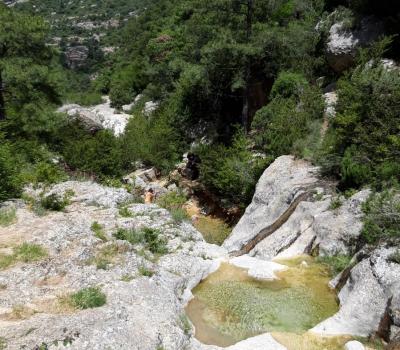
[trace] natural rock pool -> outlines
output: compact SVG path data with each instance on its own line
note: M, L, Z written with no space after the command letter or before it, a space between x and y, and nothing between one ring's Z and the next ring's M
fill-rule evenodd
M218 270L212 274L192 290L194 298L190 301L186 309L187 314L195 327L195 335L197 339L206 344L211 344L225 347L247 338L266 332L272 332L302 334L323 320L333 315L338 309L336 294L328 287L329 273L324 266L316 263L311 258L303 257L298 259L278 262L288 266L287 270L277 273L279 280L269 281L260 281L248 276L247 271L224 262Z

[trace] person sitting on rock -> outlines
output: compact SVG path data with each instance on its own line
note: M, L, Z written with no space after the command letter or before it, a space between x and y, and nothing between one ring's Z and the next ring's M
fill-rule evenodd
M154 196L154 191L151 187L145 194L145 200L144 198L145 204L151 204L153 202L155 194Z
M188 160L186 165L185 174L187 178L191 180L195 180L198 179L200 173L199 169L199 165L201 162L200 157L192 153L188 153L187 158Z

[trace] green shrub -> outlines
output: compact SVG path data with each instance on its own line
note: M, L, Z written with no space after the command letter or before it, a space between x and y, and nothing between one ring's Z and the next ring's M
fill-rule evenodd
M91 229L94 233L95 237L99 238L100 239L104 242L106 242L108 239L104 231L104 227L96 221L92 223L91 228Z
M227 147L221 144L207 145L203 145L194 151L201 157L200 172L200 178L201 182L221 196L225 201L227 206L232 204L244 206L249 203L253 195L255 186L261 174L271 159L254 158L252 153L249 150L250 143L243 134L238 133L235 137L231 146Z
M16 219L16 210L13 206L12 208L0 208L0 226L7 226L13 223Z
M399 173L400 155L398 151L400 144L400 138L398 134L398 123L399 113L398 102L400 98L400 72L396 70L388 70L383 67L380 60L376 59L370 63L361 65L351 73L342 77L338 83L338 92L337 115L332 119L330 127L322 145L319 162L326 173L335 175L341 179L341 187L346 188L356 188L368 183L375 183L379 186L384 182L389 181L393 178L400 179Z
M364 211L362 236L367 243L377 243L380 241L389 241L392 239L400 238L400 191L396 188L391 188L378 193L373 193L363 205L363 213Z
M272 88L271 93L272 98L280 97L287 98L293 96L300 96L303 89L309 84L305 78L302 74L291 72L281 72L275 82Z
M121 240L125 240L134 245L134 244L143 243L144 241L143 232L140 230L130 229L118 228L116 232L113 235L116 239Z
M83 309L94 308L102 306L106 303L106 296L99 287L87 287L89 288L84 288L75 293L71 294L70 297L71 304L78 309Z
M181 209L184 204L186 203L187 199L187 197L181 192L173 191L171 191L161 196L157 199L157 204L162 207L168 210L172 210Z
M155 254L163 254L167 253L166 241L160 237L160 231L147 227L140 230L128 229L119 228L115 234L114 232L114 238L121 240L125 240L134 245L139 243L144 244L147 249L151 252Z
M92 106L100 104L103 102L102 95L100 92L94 91L87 91L89 92L69 93L65 98L65 99L67 103L71 103L78 104L82 106Z
M129 120L125 133L122 139L124 155L123 156L124 162L128 164L138 161L142 161L146 165L156 167L165 173L173 169L175 165L180 159L182 142L181 137L177 131L172 125L167 115L161 110L153 114L151 118L147 118L140 113L135 114L135 116Z
M158 236L160 236L160 231L150 228L146 227L142 229L144 239L146 243L147 248L153 253L158 254L163 254L167 253L166 241Z
M66 196L62 197L59 195L55 193L54 193L41 198L40 203L43 208L47 210L57 211L61 211L65 209L65 207L69 204L69 200Z
M315 129L316 121L322 119L324 107L320 92L317 88L305 87L298 97L294 95L285 98L279 95L266 106L260 109L256 114L253 121L252 126L256 131L254 136L254 140L257 147L263 150L270 156L274 158L286 154L290 154L296 147L296 152L300 154L304 152L299 147L300 141L308 138L313 131L314 135L312 139L303 142L305 147L313 143L318 142L318 136Z
M121 140L114 136L112 132L108 130L101 130L92 136L77 123L69 123L57 136L60 145L60 150L67 164L73 169L96 175L101 179L106 178L113 178L121 176L123 172L123 168L122 147Z
M392 254L389 258L389 260L395 263L400 264L400 250L397 250L396 252Z
M35 165L34 170L32 182L37 183L52 184L60 182L67 179L67 176L64 171L61 170L60 167L54 164L46 162L40 162Z
M342 201L340 197L338 196L337 196L333 198L330 204L329 209L331 210L335 210L341 207L342 205Z
M185 209L181 208L176 208L178 209L174 209L170 210L171 215L174 222L179 223L189 219L189 217Z
M19 163L8 144L2 144L0 147L0 202L10 198L14 198L18 197L21 193L23 184L19 177ZM0 142L3 143L4 142L0 133Z
M139 274L143 276L150 277L152 277L154 275L154 271L150 269L145 267L144 265L140 265L138 268Z
M342 271L347 267L348 267L351 260L351 256L343 255L338 255L334 256L321 256L317 258L317 261L326 265L330 268L332 275L336 275Z
M123 207L119 209L119 214L120 216L128 218L129 217L133 217L133 216L132 212L127 208L129 207Z

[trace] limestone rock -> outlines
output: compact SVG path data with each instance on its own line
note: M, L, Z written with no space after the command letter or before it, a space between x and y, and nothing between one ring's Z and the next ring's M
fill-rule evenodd
M83 45L77 45L79 46L74 46L68 47L65 53L65 57L67 66L71 69L76 69L81 67L85 65L86 63L87 58L88 60L89 51L88 47L87 47Z
M297 160L292 156L281 156L274 161L265 171L259 181L252 202L247 208L245 213L222 246L231 252L241 249L242 245L255 236L263 229L272 224L287 210L294 199L309 187L316 184L318 180L317 175L318 169L307 162L302 160Z
M340 309L335 315L315 326L311 331L317 333L327 335L349 334L367 337L380 330L380 323L385 314L391 298L398 293L400 286L400 267L388 261L388 257L393 253L394 248L378 248L373 253L370 258L365 259L355 266L351 271L348 281L339 293Z
M365 350L365 348L362 343L361 343L357 341L350 341L345 344L345 350Z
M121 135L124 131L127 124L131 116L127 114L117 112L110 104L110 100L108 96L103 97L104 102L98 105L90 107L85 107L75 104L67 104L58 109L58 112L67 114L72 119L77 119L83 123L89 131L97 131L101 129L110 129L117 136Z
M358 29L350 30L343 28L343 22L333 24L329 31L329 36L326 48L327 61L335 72L340 73L349 68L354 64L355 55L360 47L366 46L379 38L379 36L383 34L383 24L373 17L366 17L361 20L360 26Z
M252 250L250 254L259 258L266 260L277 258L288 258L310 252L306 250L312 247L316 234L313 228L313 223L317 215L327 210L330 203L329 198L322 201L310 202L301 202L285 224L284 224L273 233L262 241Z
M44 345L54 349L56 344L68 344L68 348L78 350L132 349L153 350L161 346L166 350L198 349L192 333L182 326L182 315L191 290L199 281L217 268L219 259L226 258L226 252L223 248L207 244L197 230L188 223L176 225L167 211L154 205L130 204L126 208L132 213L132 217L121 217L118 213L118 205L131 200L131 195L126 190L106 187L90 182L69 181L54 186L45 193L72 193L71 202L63 212L49 212L39 217L24 204L17 208L17 222L0 230L0 243L3 248L26 242L41 244L50 255L42 261L16 264L0 271L0 285L5 286L0 295L0 336L6 340L9 349L29 348L33 349ZM112 235L118 227L130 229L148 227L159 230L162 237L167 241L168 253L156 261L150 252L140 253L141 246L122 241L117 241ZM58 299L69 293L90 286L100 286L107 297L107 303L102 307L85 310L64 310ZM114 252L105 268L96 268L95 258L103 250ZM108 243L98 239L90 228L95 221L102 225ZM16 305L26 311L21 319L10 316ZM155 273L150 277L142 276L139 271L140 267L145 267ZM42 190L26 189L31 196L39 195ZM200 349L216 348L201 345Z
M317 236L315 244L319 246L320 255L327 255L350 254L355 253L355 247L362 229L362 204L367 199L370 194L370 190L362 190L343 202L339 209L331 210L326 210L315 216L313 224L313 229Z

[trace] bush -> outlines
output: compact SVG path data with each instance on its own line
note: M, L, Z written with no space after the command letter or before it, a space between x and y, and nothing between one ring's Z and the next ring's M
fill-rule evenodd
M160 236L160 231L150 228L147 227L142 229L144 239L148 248L152 253L159 254L163 254L167 253L166 241L158 236Z
M181 208L176 208L178 209L174 209L170 210L171 215L174 222L179 223L189 219L189 217L185 209Z
M137 231L133 229L128 230L128 229L119 228L114 235L115 238L121 240L125 240L132 244L137 244L139 243L144 244L147 249L151 252L155 254L163 254L167 253L166 241L159 237L161 231L147 227Z
M19 163L16 158L8 144L2 144L0 147L0 202L10 198L16 198L21 194L22 190L22 182L19 177ZM4 142L3 141L0 134L0 142Z
M148 268L143 265L140 265L138 269L140 275L148 277L152 277L154 275L154 271Z
M127 208L129 207L123 207L119 209L119 215L126 218L130 217L134 217L133 216L132 212Z
M122 139L124 152L124 163L131 164L137 161L141 161L148 166L154 166L166 173L174 168L175 164L180 160L182 142L181 138L176 129L172 127L171 123L167 118L168 116L161 111L156 111L151 118L147 118L139 113L138 113L129 121L124 135Z
M162 207L168 210L180 209L186 203L187 199L185 195L181 192L174 191L170 191L161 196L157 199L157 204Z
M55 193L49 195L44 197L40 199L40 204L43 208L47 210L58 211L63 211L68 204L69 204L69 200L66 196L62 197L59 195Z
M363 205L363 213L364 211L362 236L367 243L377 243L381 241L389 241L392 239L396 239L400 238L400 192L397 187L382 191L381 193L373 193Z
M299 149L299 144L300 140L307 139L315 127L315 121L322 119L324 106L319 89L305 87L301 92L299 96L294 95L284 98L279 95L266 106L260 109L256 114L253 121L252 126L256 131L254 137L255 145L264 151L270 156L274 158L286 154L290 154L296 145L297 153L303 153L303 150ZM309 146L309 142L303 142L303 147Z
M70 93L67 95L65 99L67 103L71 103L78 104L82 106L92 106L100 104L103 102L102 95L100 92L94 91L87 91L89 92Z
M281 72L275 82L272 88L271 93L272 98L280 97L284 98L288 98L292 96L300 97L301 94L305 87L307 87L308 83L304 76L302 74L290 72Z
M106 296L99 287L91 287L87 288L84 288L77 292L70 295L70 299L71 303L75 308L80 309L85 309L98 307L103 306L106 302Z
M96 175L100 178L121 176L123 172L123 165L122 152L120 140L113 135L111 131L107 130L102 130L98 132L93 136L87 134L76 125L71 125L71 129L61 136L62 149L61 150L66 162L71 168Z
M351 256L343 255L337 255L335 256L327 256L319 257L318 256L317 261L322 263L326 265L330 268L332 275L336 275L345 269L349 264L351 260Z
M143 243L144 240L142 231L138 231L134 229L130 229L118 228L116 232L113 235L116 239L121 240L125 240L134 245L134 244Z
M392 254L389 258L389 260L395 263L400 264L400 250L397 250L396 252Z
M355 69L353 73L342 78L338 84L338 94L337 115L333 120L323 143L319 160L326 173L334 174L341 179L341 187L346 188L352 187L356 188L369 183L375 183L379 185L394 178L400 180L400 155L398 151L400 144L400 138L398 134L398 125L399 113L398 102L400 98L400 72L396 70L387 70L376 60Z
M255 186L262 172L268 164L268 160L253 157L253 155L249 150L249 142L244 135L238 133L235 137L231 146L227 147L221 144L215 145L203 145L194 151L201 157L200 172L200 180L209 188L214 191L222 197L228 202L226 205L232 204L244 206L251 201Z

